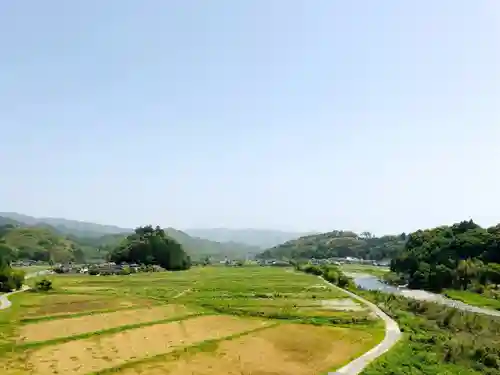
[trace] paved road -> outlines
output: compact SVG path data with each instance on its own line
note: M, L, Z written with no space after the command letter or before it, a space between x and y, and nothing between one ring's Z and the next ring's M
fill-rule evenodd
M14 294L20 293L30 289L30 287L26 285L23 285L21 289L11 292L0 295L0 310L6 309L10 307L11 307L12 304L8 297ZM33 273L28 274L24 277L26 279L46 274L50 271L46 270L48 271L41 271Z
M321 279L331 286L347 294L351 297L368 306L371 311L384 321L385 325L385 337L379 344L370 350L343 367L335 371L328 374L332 375L359 375L371 362L385 353L396 344L401 337L401 332L397 323L389 316L374 304L359 296L353 293L328 282L322 278Z

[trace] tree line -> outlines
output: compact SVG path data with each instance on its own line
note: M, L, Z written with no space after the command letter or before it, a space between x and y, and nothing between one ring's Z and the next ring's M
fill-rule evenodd
M409 287L440 291L446 288L483 292L486 287L496 289L493 285L500 284L500 225L488 228L482 228L471 220L454 224L450 226L442 226L431 229L417 231L409 235L403 251L391 261L391 271L397 274L401 282L407 282Z

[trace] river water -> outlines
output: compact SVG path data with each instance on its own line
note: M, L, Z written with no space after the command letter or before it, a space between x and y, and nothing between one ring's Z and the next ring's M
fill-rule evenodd
M395 287L384 283L377 277L372 275L360 273L353 273L345 272L346 275L352 278L359 288L367 290L379 291L385 293L399 295L418 300L433 302L456 308L460 310L483 314L494 316L500 316L500 311L473 306L459 301L447 298L442 295L422 290L410 289L402 287Z

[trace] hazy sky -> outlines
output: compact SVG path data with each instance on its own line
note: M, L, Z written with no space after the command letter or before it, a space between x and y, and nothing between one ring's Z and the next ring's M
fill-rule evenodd
M484 225L500 222L500 7L498 0L383 1L305 0L198 1L132 0L30 1L4 1L0 6L0 211L15 211L31 215L61 217L127 226L151 223L180 228L199 227L246 227L297 230L366 229L378 234L407 231L471 218Z

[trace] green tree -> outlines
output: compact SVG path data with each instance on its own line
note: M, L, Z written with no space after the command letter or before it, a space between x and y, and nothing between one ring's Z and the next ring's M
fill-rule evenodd
M8 245L4 243L0 243L0 267L4 265L5 264L10 264L16 257L15 250L11 247Z
M136 228L134 233L130 235L118 246L109 253L109 260L119 263L123 262L144 264L145 265L158 265L168 270L183 270L191 267L191 262L190 258L179 243L166 235L164 230L159 227L154 228L150 226Z
M410 287L422 288L439 291L445 288L467 289L478 292L486 290L485 285L489 283L499 284L500 280L500 253L500 225L486 229L482 228L470 220L447 226L441 226L433 229L419 230L408 235L404 251L391 261L391 271L397 273L403 278L407 279Z

